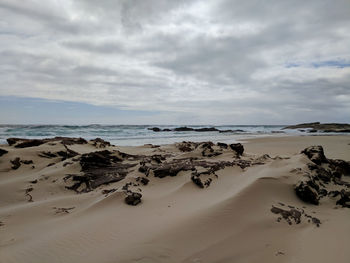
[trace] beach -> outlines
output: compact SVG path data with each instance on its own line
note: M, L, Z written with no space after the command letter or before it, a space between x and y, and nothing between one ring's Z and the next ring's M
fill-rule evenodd
M86 140L81 138L29 139L14 139L0 146L0 263L77 262L91 263L134 262L342 262L347 263L350 259L348 245L350 241L350 204L347 196L350 186L350 135L310 136L274 136L242 139L234 143L184 142L160 145L148 144L140 146L114 146L102 139Z

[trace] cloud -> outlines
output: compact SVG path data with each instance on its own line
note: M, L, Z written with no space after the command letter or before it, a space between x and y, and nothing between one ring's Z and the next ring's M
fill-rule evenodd
M150 117L149 122L180 123L182 119L194 123L288 123L317 120L350 122L350 17L350 3L345 0L320 0L286 2L274 0L267 3L255 0L241 1L173 1L147 0L143 1L127 0L118 1L106 0L96 2L91 0L39 1L0 0L0 81L0 96L16 96L79 102L127 110L161 112Z

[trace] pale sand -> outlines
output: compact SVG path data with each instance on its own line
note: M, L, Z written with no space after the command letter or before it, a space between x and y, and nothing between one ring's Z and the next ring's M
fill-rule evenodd
M309 159L299 152L309 145L324 145L326 157L350 160L350 136L307 136L301 137L280 137L249 140L243 143L245 149L244 160L259 160L264 163L243 169L237 166L230 167L217 171L218 178L213 180L210 187L201 189L190 180L191 171L183 172L174 177L156 178L150 175L150 184L137 186L142 189L142 203L136 206L130 206L124 203L125 194L120 191L125 182L135 181L135 177L144 175L135 169L122 181L100 187L88 193L78 194L64 187L73 183L64 182L63 176L80 172L79 162L64 167L58 158L52 159L42 158L37 155L44 150L54 152L65 149L59 142L53 146L47 143L40 146L20 149L8 146L0 146L10 152L0 157L0 263L82 262L86 263L123 262L305 262L350 262L350 209L337 206L333 200L327 199L318 206L304 203L295 194L293 186L301 177L296 168L304 169ZM278 216L270 211L273 205L284 209L278 202L296 207L321 220L319 227L303 218L301 223L289 225L284 219L277 223ZM106 147L133 154L173 154L178 158L200 156L200 152L183 153L176 149L174 144L158 148L144 147ZM35 168L23 164L16 170L12 170L10 161L19 156L23 160L33 160ZM90 144L67 146L72 150L82 153L99 150ZM207 160L233 160L233 151L226 151L222 154ZM288 159L256 158L265 153L275 156L288 156ZM100 191L118 187L118 191L105 196ZM28 202L30 197L24 193L30 187L35 188L30 193L34 202ZM55 208L75 208L62 213L57 213ZM54 160L55 165L47 167ZM31 180L39 180L32 185Z

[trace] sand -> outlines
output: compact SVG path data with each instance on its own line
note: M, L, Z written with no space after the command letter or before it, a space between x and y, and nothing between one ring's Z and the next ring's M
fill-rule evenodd
M203 144L188 152L179 151L179 145L127 147L97 147L93 143L66 145L69 149L80 154L63 161L58 157L48 158L39 156L44 152L67 151L60 141L45 143L39 146L23 148L5 145L0 146L9 152L0 157L0 263L81 262L87 263L98 262L261 262L350 262L350 209L336 204L332 198L323 198L318 206L306 203L298 198L293 187L301 179L309 161L307 155L299 153L305 148L312 145L322 145L327 158L350 160L350 136L311 136L289 137L278 137L253 139L242 142L245 149L243 156L238 158L234 150L212 146L213 151L221 154L211 157L202 155ZM69 174L81 174L80 155L101 150L118 151L139 157L123 157L123 163L138 164L128 169L127 176L122 180L81 193L65 188L73 185L72 177L64 179ZM157 178L152 171L148 176L138 170L141 161L155 154L165 156L167 161L194 158L208 163L236 162L208 175L200 175L205 179L212 178L209 187L200 188L191 180L192 170L181 171L174 177ZM272 206L288 210L290 206L303 212L300 223L291 220L290 224L278 214L271 212ZM121 188L128 182L132 182L129 191L142 193L142 202L136 206L128 205L124 202L127 192ZM32 160L33 164L21 163L20 168L13 170L10 161L17 157L27 161ZM149 178L149 183L144 185L136 181L137 177ZM118 189L111 193L101 192L107 189ZM309 218L317 218L321 223L314 223ZM206 169L196 166L198 173ZM249 166L242 165L242 160L248 162ZM150 164L158 165L154 159ZM84 190L82 185L77 191Z

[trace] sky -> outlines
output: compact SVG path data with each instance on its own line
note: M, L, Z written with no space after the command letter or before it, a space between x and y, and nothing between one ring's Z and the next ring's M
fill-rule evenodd
M291 1L225 0L190 1L176 0L25 0L0 0L0 123L5 124L214 124L289 124L313 121L330 122L350 122L350 0L295 0Z

